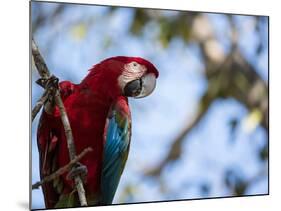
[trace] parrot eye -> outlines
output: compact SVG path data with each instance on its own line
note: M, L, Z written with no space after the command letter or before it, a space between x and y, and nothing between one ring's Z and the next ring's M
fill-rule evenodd
M136 67L138 64L135 62L133 62L133 66Z

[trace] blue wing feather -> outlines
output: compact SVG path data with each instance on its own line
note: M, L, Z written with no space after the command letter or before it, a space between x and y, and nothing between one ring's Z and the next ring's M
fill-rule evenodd
M111 111L111 114L108 120L104 150L103 169L102 167L101 184L102 197L101 204L111 204L113 200L117 187L127 159L129 149L131 129L131 124L130 115L123 112L115 106Z

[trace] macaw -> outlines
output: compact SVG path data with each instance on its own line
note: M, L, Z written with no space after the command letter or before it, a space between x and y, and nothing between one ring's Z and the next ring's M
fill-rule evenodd
M82 80L80 84L75 84L69 81L64 81L59 83L60 93L69 119L73 134L77 155L83 151L86 147L91 147L93 151L85 155L80 161L76 169L79 174L83 176L84 186L88 205L104 205L112 203L117 187L127 159L130 146L131 132L131 116L128 101L128 97L139 98L145 97L152 93L156 85L156 79L159 73L155 66L151 62L139 57L132 57L118 56L106 59L92 67L86 77ZM66 165L70 161L64 129L60 117L59 109L51 101L45 104L40 118L37 133L37 140L40 163L40 175L41 179L51 174L61 167ZM80 206L77 192L72 179L75 172L70 171L49 182L42 185L43 194L46 208L73 207Z

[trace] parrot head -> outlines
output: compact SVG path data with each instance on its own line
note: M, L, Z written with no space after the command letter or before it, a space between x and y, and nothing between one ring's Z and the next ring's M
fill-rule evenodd
M107 89L110 93L110 95L118 96L122 95L128 97L140 98L148 96L152 93L156 86L156 79L159 75L158 71L154 65L150 62L140 57L134 57L118 56L116 57L112 57L104 60L98 64L94 66L90 74L90 75L94 75L99 76L100 80L104 85L104 89Z
M156 86L156 77L157 79L159 73L158 72L154 65L148 61L142 58L138 57L116 57L118 61L119 60L120 60L124 62L124 66L119 77L118 78L118 84L121 91L124 96L138 98L146 97L152 93Z

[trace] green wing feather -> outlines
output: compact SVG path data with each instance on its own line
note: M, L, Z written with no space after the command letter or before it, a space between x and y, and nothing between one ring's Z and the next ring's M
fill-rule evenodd
M101 202L103 204L111 204L113 200L114 196L120 180L121 175L125 166L126 160L127 160L130 143L131 133L131 119L128 106L126 101L126 104L123 103L121 106L117 103L111 110L108 119L106 130L106 134L104 151L104 155L101 182L102 199ZM123 109L125 104L127 109Z

